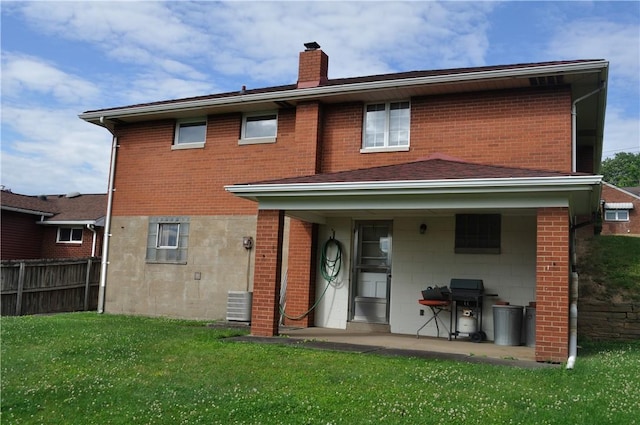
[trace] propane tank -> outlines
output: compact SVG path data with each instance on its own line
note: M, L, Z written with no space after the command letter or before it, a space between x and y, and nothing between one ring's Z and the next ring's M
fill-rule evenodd
M472 310L464 310L463 315L459 317L458 322L458 331L462 333L466 333L471 334L477 332L477 319L472 314Z

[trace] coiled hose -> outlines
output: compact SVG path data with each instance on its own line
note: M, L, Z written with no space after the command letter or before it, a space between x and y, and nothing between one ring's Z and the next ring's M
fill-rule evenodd
M285 313L283 305L279 305L280 314L284 317L291 320L301 320L312 312L317 306L323 298L329 287L336 282L340 273L342 262L342 244L336 239L332 237L324 243L321 253L321 274L323 278L327 283L323 291L312 306L307 311L300 315L294 317L290 316ZM329 258L329 252L333 247L335 250L335 255L333 258Z

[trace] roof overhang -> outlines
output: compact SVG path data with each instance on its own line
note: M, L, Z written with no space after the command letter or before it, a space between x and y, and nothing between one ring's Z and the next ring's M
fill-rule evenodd
M554 177L435 180L316 183L270 184L244 184L225 186L227 191L237 196L258 202L259 209L284 210L288 215L308 221L323 223L329 216L351 216L368 212L391 212L398 215L410 215L417 212L433 211L486 210L500 211L505 210L530 210L543 207L568 207L571 216L590 215L599 207L601 175Z
M81 119L100 126L107 127L109 121L122 122L134 122L216 114L278 108L282 105L294 106L300 102L312 100L328 103L336 103L354 101L364 101L368 102L392 98L402 98L469 91L476 91L528 87L532 86L529 79L554 75L562 75L565 84L571 84L574 97L578 97L598 87L607 77L608 62L603 60L594 60L569 63L544 64L519 67L472 71L408 78L390 79L327 85L309 88L294 88L245 94L239 93L226 96L187 99L85 112L79 115Z
M16 212L26 214L41 216L50 217L56 214L53 214L55 213L27 209L8 206L3 205L0 209L8 211Z
M50 220L40 221L36 223L42 225L55 226L87 226L85 225L103 226L104 218L99 218L101 219L91 220Z

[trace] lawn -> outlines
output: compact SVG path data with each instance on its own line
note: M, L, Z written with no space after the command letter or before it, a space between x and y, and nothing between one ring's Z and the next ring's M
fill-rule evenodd
M514 367L312 350L302 347L230 342L223 340L239 331L211 328L200 322L80 313L45 316L3 317L1 323L1 423L7 424L416 424L640 424L640 342L588 346L581 349L575 369L568 371L563 368L522 369Z

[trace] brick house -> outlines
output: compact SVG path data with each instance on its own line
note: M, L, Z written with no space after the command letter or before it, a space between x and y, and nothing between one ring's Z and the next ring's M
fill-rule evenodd
M634 187L620 188L603 181L601 198L603 219L602 226L602 235L627 235L640 236L640 187Z
M3 260L52 259L94 257L100 256L103 234L107 196L103 194L86 194L72 193L65 195L50 195L30 196L17 194L4 190L0 193L1 215L1 244L0 255Z
M80 118L108 129L113 136L108 252L109 267L103 283L104 312L217 319L225 318L228 291L252 291L251 332L255 335L271 336L279 334L281 289L286 288L284 298L285 323L344 329L356 322L375 323L394 333L412 334L422 322L417 301L425 286L447 285L452 277L482 279L486 290L500 296L484 304L484 330L492 340L491 304L499 299L520 305L537 301L536 358L541 361L563 361L571 351L570 291L574 225L594 217L599 205L601 176L596 175L601 157L608 61L582 60L401 73L341 79L328 79L328 56L313 42L299 56L299 81L295 84L84 112ZM340 274L329 283L320 263L326 242L334 238L343 246Z

